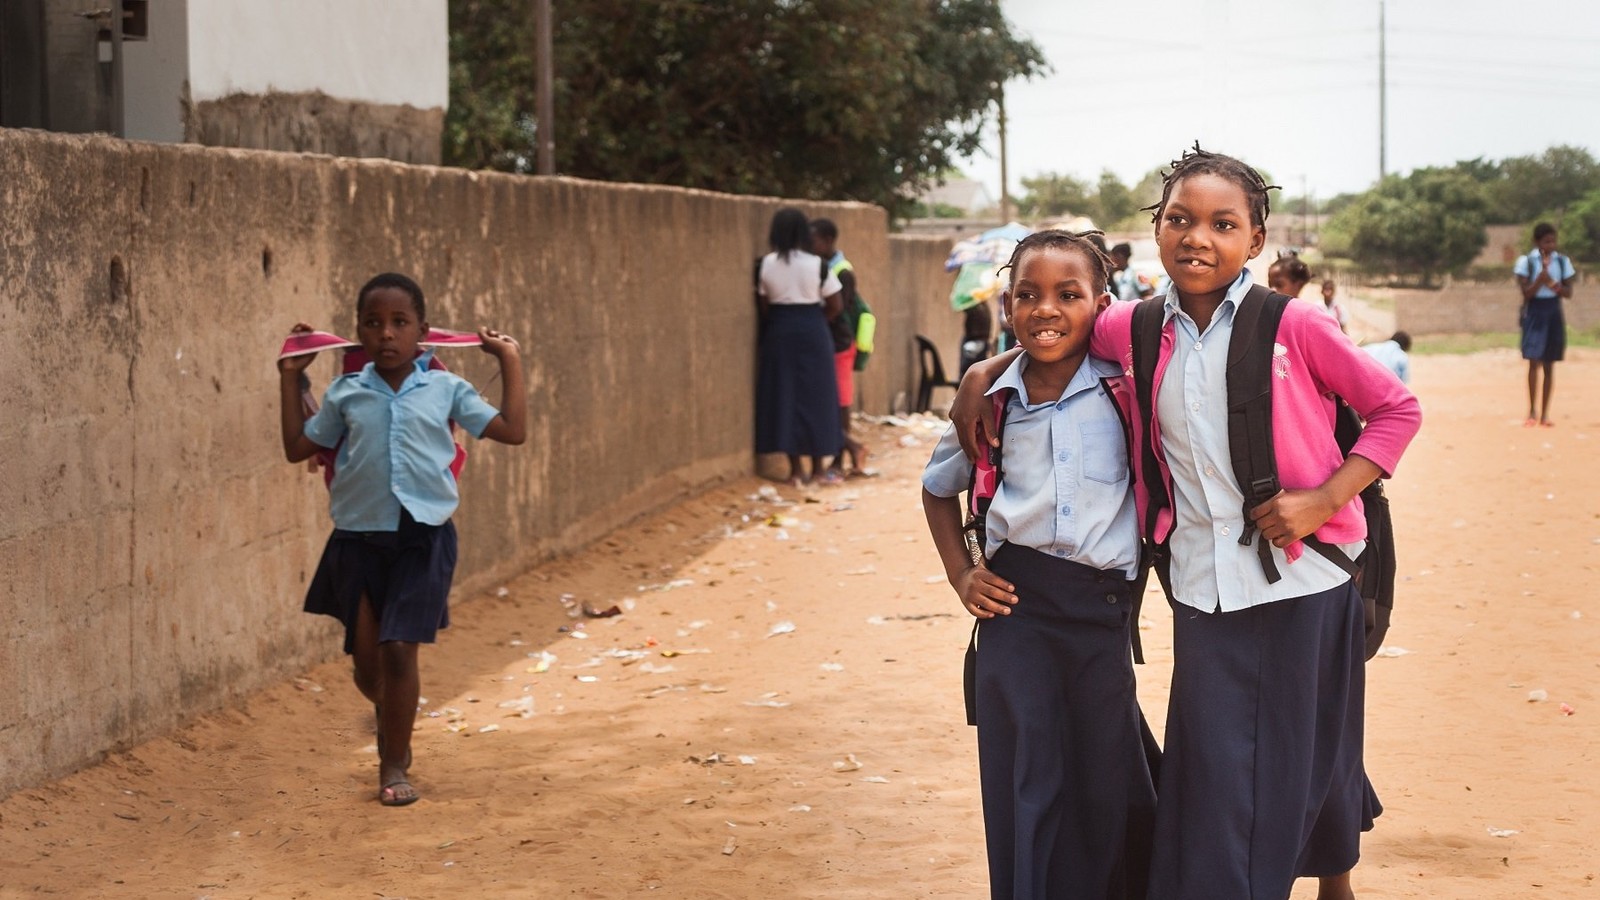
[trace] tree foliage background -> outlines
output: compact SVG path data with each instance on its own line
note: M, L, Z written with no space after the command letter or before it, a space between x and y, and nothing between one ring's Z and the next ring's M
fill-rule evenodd
M899 210L957 159L974 153L1004 81L1047 71L1038 46L1013 34L993 0L586 0L554 3L556 171L573 176L802 198L863 200ZM446 122L445 161L455 166L531 171L536 136L532 3L528 0L450 0L451 100Z

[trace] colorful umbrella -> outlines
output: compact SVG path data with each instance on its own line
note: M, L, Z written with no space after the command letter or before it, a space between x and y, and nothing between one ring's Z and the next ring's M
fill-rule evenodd
M955 271L970 263L987 263L993 265L1005 264L1018 241L1032 233L1032 229L1015 222L1011 223L988 230L974 237L961 240L953 246L945 264L946 271Z

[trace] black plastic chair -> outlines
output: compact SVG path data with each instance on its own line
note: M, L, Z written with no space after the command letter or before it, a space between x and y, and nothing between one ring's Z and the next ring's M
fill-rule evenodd
M952 381L946 375L937 348L931 340L920 334L914 337L918 347L920 373L916 404L913 412L924 413L929 411L934 389L939 387L958 388L958 382Z

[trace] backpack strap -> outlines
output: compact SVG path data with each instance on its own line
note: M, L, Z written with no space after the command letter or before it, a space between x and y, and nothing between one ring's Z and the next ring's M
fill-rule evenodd
M1290 298L1254 284L1235 309L1226 368L1229 449L1236 479L1243 494L1244 527L1238 544L1249 545L1259 532L1250 518L1250 510L1274 497L1281 489L1277 470L1272 427L1272 367L1278 326ZM1257 554L1268 583L1275 583L1281 580L1268 540L1257 541Z
M1002 453L1004 429L1009 406L1009 399L1015 392L1009 388L997 391L992 395L996 425L996 437L1002 442L1000 447L989 447L983 457L973 464L968 491L968 520L963 528L973 531L980 553L984 547L986 528L986 515L1003 477Z
M1168 507L1170 502L1154 450L1151 425L1154 419L1153 379L1161 345L1165 314L1164 298L1153 297L1139 301L1132 314L1131 327L1131 342L1136 406L1145 438L1137 450L1141 455L1140 472L1145 473L1147 504L1143 533L1153 541L1158 512Z

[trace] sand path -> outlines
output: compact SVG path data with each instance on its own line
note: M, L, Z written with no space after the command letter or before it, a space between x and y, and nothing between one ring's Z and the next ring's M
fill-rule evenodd
M961 721L960 654L970 624L946 588L922 526L915 481L932 441L928 427L867 426L882 477L816 493L816 503L772 504L745 479L618 532L581 555L553 562L457 607L457 626L423 656L425 708L415 739L420 803L397 811L377 806L370 715L337 663L65 779L14 794L0 806L0 897L277 898L591 897L968 898L987 895L972 733ZM1521 429L1522 364L1510 353L1416 359L1415 384L1428 420L1391 490L1399 526L1402 581L1391 645L1409 652L1371 664L1368 764L1388 810L1367 842L1356 882L1363 898L1593 897L1600 865L1600 652L1594 577L1600 554L1600 482L1591 471L1600 440L1600 354L1581 352L1558 368L1557 429ZM1141 693L1153 724L1162 722L1170 650L1169 615L1153 597L1146 605ZM569 619L561 595L580 606L625 606L620 617ZM557 630L583 622L585 639Z

